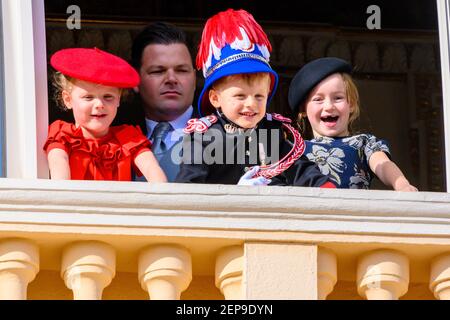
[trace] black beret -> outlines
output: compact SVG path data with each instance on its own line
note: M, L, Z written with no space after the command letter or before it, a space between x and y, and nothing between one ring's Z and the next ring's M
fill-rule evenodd
M310 92L317 84L330 75L334 73L341 72L351 74L352 68L350 64L344 60L332 57L327 57L314 60L304 65L297 73L291 81L288 94L288 102L291 109L292 109L296 115L300 106L307 98Z

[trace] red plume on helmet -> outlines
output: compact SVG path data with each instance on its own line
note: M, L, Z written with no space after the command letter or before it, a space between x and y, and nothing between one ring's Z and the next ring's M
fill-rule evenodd
M196 64L198 69L203 68L211 53L212 47L212 42L217 49L222 49L225 45L230 44L238 40L244 40L242 35L241 28L243 29L251 43L254 44L266 46L269 52L271 52L272 48L267 36L259 24L255 20L251 14L244 10L237 10L229 9L219 13L207 20L202 35L202 40L199 46L199 50L196 59ZM238 49L245 50L249 48L240 48Z
M238 74L261 73L268 73L271 78L270 92L267 101L269 103L275 91L278 81L278 75L271 67L269 63L270 55L272 48L267 36L260 25L257 23L251 14L244 10L237 10L230 9L220 12L208 19L203 30L202 37L196 61L197 68L202 69L205 80L204 86L198 100L198 111L200 115L204 115L214 112L214 107L210 104L208 92L215 81L224 77Z

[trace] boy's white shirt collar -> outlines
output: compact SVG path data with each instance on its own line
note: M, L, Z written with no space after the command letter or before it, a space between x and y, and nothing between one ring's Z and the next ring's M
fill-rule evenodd
M183 129L185 128L188 121L192 116L193 108L191 104L181 116L176 119L169 122L174 130L170 132L164 140L167 141L178 141L180 137L184 135ZM147 137L150 138L152 133L156 126L159 122L146 118L145 119L147 131Z

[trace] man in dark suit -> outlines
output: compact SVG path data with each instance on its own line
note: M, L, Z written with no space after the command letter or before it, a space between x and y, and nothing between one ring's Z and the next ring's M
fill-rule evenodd
M183 130L188 120L194 116L192 106L196 82L196 74L187 44L185 33L174 25L162 22L156 22L143 29L134 39L132 49L132 63L138 72L141 78L140 84L136 90L139 95L145 115L145 123L146 135L152 143L152 149L167 177L169 182L173 182L179 170L181 145Z

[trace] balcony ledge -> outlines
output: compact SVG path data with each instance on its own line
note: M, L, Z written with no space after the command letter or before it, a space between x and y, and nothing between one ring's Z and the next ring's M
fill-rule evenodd
M245 231L327 233L400 236L439 237L450 237L450 194L429 192L409 193L389 191L342 190L296 187L258 187L187 184L152 184L132 182L30 180L2 178L0 185L0 224L86 226L100 227L200 229L231 231Z

